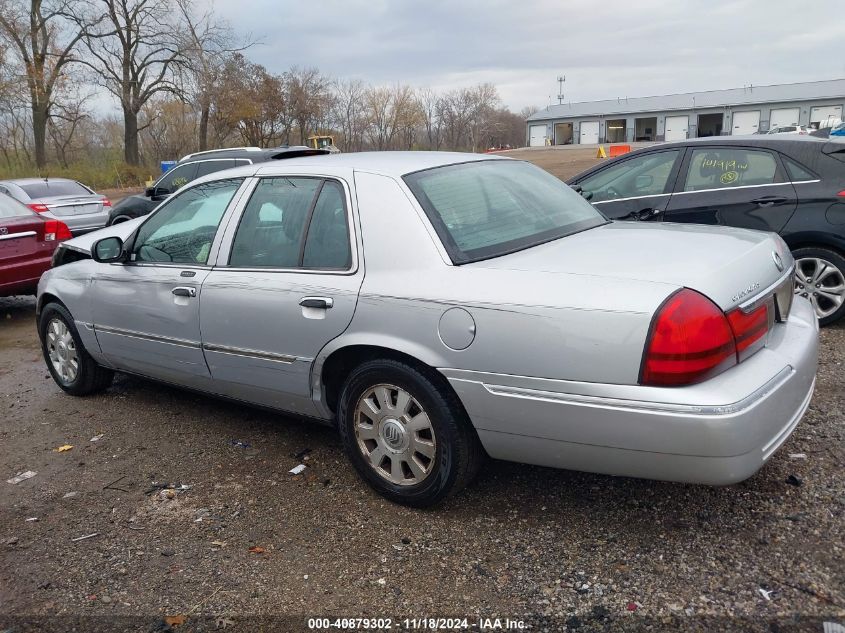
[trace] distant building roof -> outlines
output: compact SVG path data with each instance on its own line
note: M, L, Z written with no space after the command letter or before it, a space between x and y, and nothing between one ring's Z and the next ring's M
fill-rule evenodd
M805 101L815 99L845 97L845 79L831 80L739 88L675 94L671 95L609 99L600 101L568 103L552 105L529 116L527 120L531 121L589 116L604 116L618 114L657 112L673 110L698 109L775 102Z

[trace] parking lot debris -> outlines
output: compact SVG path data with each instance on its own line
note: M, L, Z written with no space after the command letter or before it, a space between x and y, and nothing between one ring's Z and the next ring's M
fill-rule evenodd
M311 448L306 447L294 455L293 457L300 462L308 459L308 455L312 452Z
M251 445L247 442L245 442L241 440L231 440L231 444L234 446L242 448L249 448Z
M638 608L638 603L633 601L629 601L626 606L626 610L632 612L636 611Z
M786 483L797 487L802 486L804 482L802 478L795 474L791 474L786 478Z
M12 546L17 544L19 540L18 537L14 536L9 538L4 541L4 544Z
M40 518L36 517L31 517L24 520L27 522L38 522Z
M771 601L771 595L775 592L772 590L767 590L760 587L758 591L766 601Z
M165 616L163 619L165 626L169 628L171 627L175 628L184 625L187 620L187 616L179 614L181 615Z
M54 449L53 448L54 452L58 452L58 453L70 451L73 447L73 445L68 444L64 444Z
M185 484L162 482L153 481L148 489L144 491L145 496L158 491L172 491L173 495L168 495L169 498L173 498L176 492L181 492L189 490L193 487L192 486Z
M75 497L79 495L79 491L70 491L72 492L68 492L63 495L63 499L66 499Z
M92 534L85 535L71 539L71 542L77 542L85 540L99 536L100 533L90 533Z
M297 475L301 474L306 468L306 464L300 464L289 470L289 474Z
M247 550L251 553L256 554L263 554L267 551L264 547L258 546L252 546Z
M123 488L117 487L115 485L127 477L125 475L103 486L103 490L112 490L124 492L129 492L129 490Z
M88 441L93 442L97 442L103 438L105 434L101 433L93 437Z
M16 476L7 480L7 483L13 484L17 484L21 482L36 476L38 472L34 471L27 471L16 474Z
M841 624L834 622L823 622L823 633L845 633L845 626Z
M790 453L789 456L790 459L795 459L806 460L808 456L804 453Z

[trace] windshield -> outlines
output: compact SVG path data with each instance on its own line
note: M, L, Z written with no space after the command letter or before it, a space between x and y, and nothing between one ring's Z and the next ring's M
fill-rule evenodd
M19 185L30 198L34 199L55 196L90 195L90 191L82 185L73 181L46 181L34 183L22 184Z
M490 160L443 166L406 175L404 179L430 219L453 262L459 264L491 258L520 250L603 224L608 221L568 185L539 168L522 161Z

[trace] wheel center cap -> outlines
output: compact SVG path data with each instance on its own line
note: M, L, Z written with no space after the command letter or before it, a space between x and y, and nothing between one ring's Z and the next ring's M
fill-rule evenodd
M380 429L380 435L385 445L391 450L397 452L403 452L407 447L408 437L406 429L399 421L392 418L388 418L382 421Z

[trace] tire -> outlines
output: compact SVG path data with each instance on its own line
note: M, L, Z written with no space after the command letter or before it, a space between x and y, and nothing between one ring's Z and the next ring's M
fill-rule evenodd
M109 220L109 226L111 226L131 220L133 218L129 216L125 215L119 215Z
M43 308L39 321L39 333L43 355L49 371L57 385L66 392L75 396L86 396L106 389L113 380L114 372L97 364L84 348L72 317L63 305L54 302L48 304Z
M792 253L796 261L795 281L796 285L796 294L807 297L811 301L819 319L819 326L827 326L845 317L845 256L827 248L816 246L796 249ZM836 293L829 290L834 288L840 288Z
M339 399L338 422L342 442L349 457L361 477L380 494L391 501L413 507L428 507L436 504L466 487L476 474L484 458L484 453L474 429L456 396L448 385L433 374L399 361L385 359L365 362L352 371L345 382ZM376 422L359 410L359 405L370 412ZM373 465L383 453L381 467ZM409 400L401 399L400 390L409 396ZM425 455L419 450L425 450L431 457ZM380 406L377 413L373 405Z

